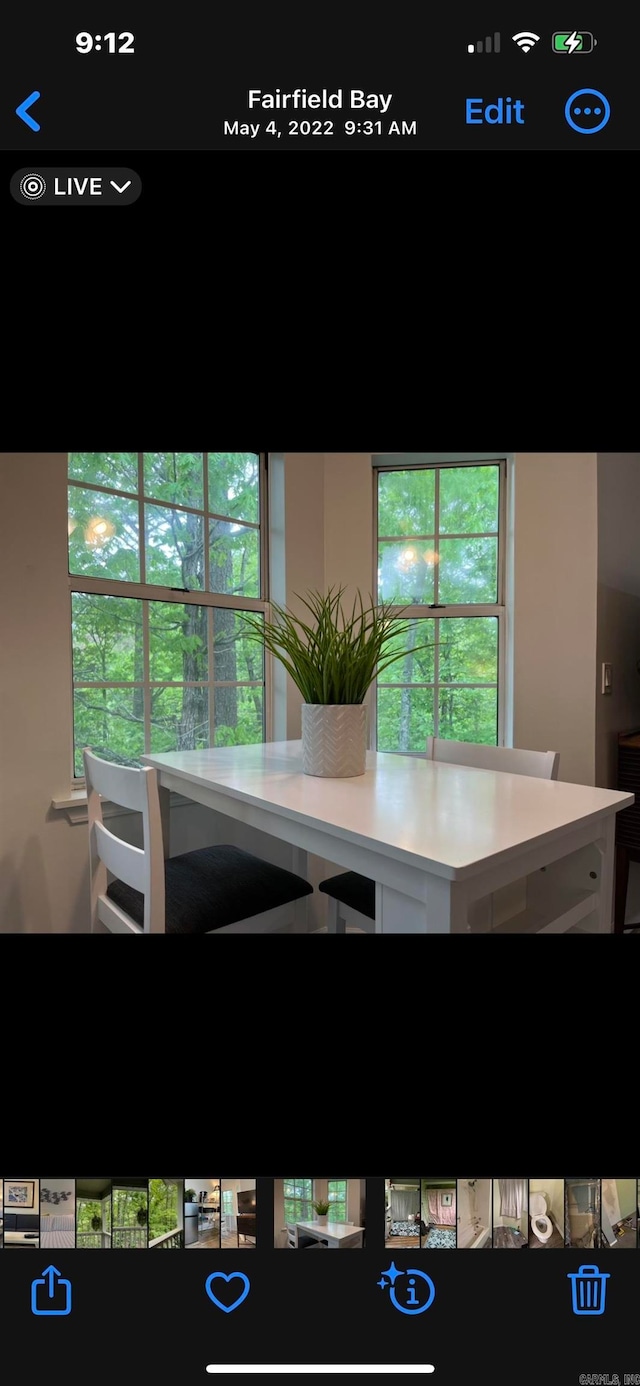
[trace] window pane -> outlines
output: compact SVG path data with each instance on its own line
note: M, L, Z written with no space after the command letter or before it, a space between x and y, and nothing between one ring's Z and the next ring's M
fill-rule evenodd
M255 597L260 596L259 549L259 531L242 526L217 520L209 520L210 561L210 590L214 592Z
M410 544L399 542L388 542L379 544L378 571L378 597L380 601L390 601L402 604L428 604L434 602L434 572L435 554L431 541L427 540Z
M456 604L493 603L497 601L497 563L498 543L497 538L457 539L442 538L440 543L439 588L439 601L444 605Z
M254 453L208 453L209 486L209 509L216 514L254 523L259 522L259 455Z
M100 453L94 454L70 453L69 458L69 478L81 481L88 485L95 484L138 494L138 453Z
M428 683L433 681L434 671L435 620L414 619L410 621L409 628L404 636L397 636L388 644L388 655L400 650L407 650L405 657L395 661L387 668L383 670L379 680L380 685L415 682Z
M142 627L142 602L133 599L74 592L72 596L73 672L74 682L117 682L142 681L144 677Z
M440 533L479 533L484 532L497 533L499 509L499 467L494 465L483 467L442 468L440 475L439 527Z
M140 581L138 519L138 506L136 501L76 487L69 487L69 569L71 573L127 581Z
M214 744L218 746L255 744L264 740L263 691L261 687L220 687L216 685L214 692Z
M144 750L143 689L81 688L74 691L75 776L84 776L82 749L89 746L99 757L125 765L137 765Z
M498 622L496 617L471 618L452 620L443 618L440 622L439 674L441 683L458 682L497 682L498 672Z
M227 608L215 608L213 614L214 654L214 676L217 681L243 681L248 680L262 682L264 678L264 651L260 642L249 637L240 612ZM253 611L251 616L263 622L261 613Z
M144 490L145 496L171 503L203 509L203 454L162 453L144 453L143 457L144 467Z
M493 745L497 743L497 688L477 689L446 687L441 687L439 695L439 718L438 735L443 738Z
M382 751L425 752L427 736L434 734L434 689L414 685L410 688L398 689L379 687L377 698L377 750Z
M157 753L174 750L200 749L209 745L209 691L207 687L151 687L151 751Z
M207 680L208 674L207 608L192 604L149 602L149 630L150 676L152 681L173 681L178 683Z
M145 506L145 522L147 539L146 560L146 578L149 583L199 590L204 587L203 519L199 516L156 506Z
M430 535L434 533L435 470L385 472L379 475L378 498L378 535Z

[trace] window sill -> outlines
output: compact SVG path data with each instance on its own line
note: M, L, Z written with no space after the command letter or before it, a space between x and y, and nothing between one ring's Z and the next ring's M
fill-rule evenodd
M88 819L87 798L86 789L71 791L67 796L54 797L51 802L51 808L56 812L65 813L68 821L72 824L87 823ZM136 812L104 800L103 805L103 819L117 817L128 816ZM183 796L172 793L170 797L171 808L183 806L192 802Z

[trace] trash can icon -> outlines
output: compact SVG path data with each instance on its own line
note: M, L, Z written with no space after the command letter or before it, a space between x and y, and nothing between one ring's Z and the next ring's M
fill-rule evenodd
M569 1273L568 1277L572 1282L572 1302L574 1314L579 1315L591 1314L596 1315L604 1313L605 1308L606 1280L610 1277L608 1272L600 1272L598 1267L594 1265L582 1265L577 1273Z

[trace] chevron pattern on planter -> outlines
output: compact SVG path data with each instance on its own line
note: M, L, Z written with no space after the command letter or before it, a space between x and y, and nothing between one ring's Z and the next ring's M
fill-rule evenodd
M360 775L365 773L368 720L368 708L364 705L328 705L302 703L302 734L303 772L309 775L340 778Z

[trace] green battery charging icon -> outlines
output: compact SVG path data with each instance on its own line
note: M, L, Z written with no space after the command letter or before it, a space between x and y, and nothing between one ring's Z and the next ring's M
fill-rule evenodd
M552 34L552 48L554 52L568 54L592 52L597 42L591 32L587 31L565 31Z

